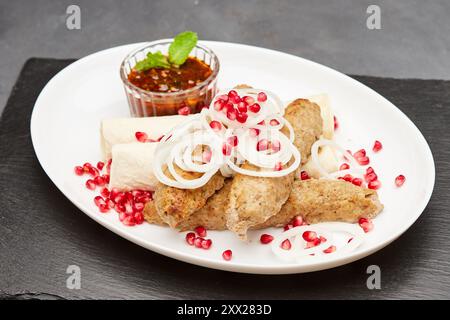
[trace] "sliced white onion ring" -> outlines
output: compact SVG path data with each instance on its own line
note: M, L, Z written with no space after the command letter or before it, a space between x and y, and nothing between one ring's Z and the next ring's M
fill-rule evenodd
M284 232L273 240L271 244L272 251L276 256L285 261L301 261L305 259L325 259L332 254L337 254L345 255L353 251L361 245L366 236L362 229L356 224L345 223L341 222L326 222L317 224L294 227ZM305 247L307 242L302 238L302 234L306 231L312 231L316 232L318 236L323 236L328 240L314 247L308 248ZM349 235L353 238L350 242L347 242L340 246L337 246L336 251L326 254L322 252L334 244L334 239L333 235L337 233L345 233ZM287 250L281 248L281 243L287 239L289 239L291 243L291 248Z
M311 148L311 159L314 165L319 172L322 178L333 179L348 173L354 173L357 175L363 175L364 173L359 164L355 159L350 153L335 142L327 139L321 138L314 143ZM319 151L321 146L329 146L333 148L341 153L347 158L350 163L350 169L340 170L332 173L328 173L323 167L320 162L319 155Z

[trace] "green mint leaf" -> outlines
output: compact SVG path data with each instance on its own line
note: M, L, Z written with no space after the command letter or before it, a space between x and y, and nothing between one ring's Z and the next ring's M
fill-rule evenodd
M198 40L197 33L190 31L186 31L177 35L174 39L169 48L169 61L173 64L177 65L181 65L185 62L193 48L194 48Z
M164 55L159 51L158 51L154 53L149 52L144 60L137 62L134 68L139 72L147 70L153 68L167 68L171 67L166 56Z

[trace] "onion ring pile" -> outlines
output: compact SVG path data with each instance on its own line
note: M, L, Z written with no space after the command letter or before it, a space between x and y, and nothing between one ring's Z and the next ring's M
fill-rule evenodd
M287 175L295 171L301 163L301 155L293 144L294 136L292 125L283 117L284 111L283 105L279 98L269 91L249 88L231 90L226 93L219 93L213 100L209 108L204 109L198 114L174 128L159 142L155 152L153 167L155 175L160 182L166 185L183 189L194 189L205 185L216 172L228 177L236 173L258 177L279 177ZM177 172L177 167L186 172L200 173L198 178L186 179ZM240 166L245 162L255 166L255 171ZM280 130L285 126L289 131L289 137L285 136ZM170 176L164 172L166 167Z

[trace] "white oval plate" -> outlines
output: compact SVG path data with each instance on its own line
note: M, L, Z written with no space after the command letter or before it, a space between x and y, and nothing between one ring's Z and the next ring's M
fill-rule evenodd
M218 54L221 64L218 83L221 88L231 87L239 83L246 83L259 88L266 88L278 94L284 101L319 93L326 93L330 96L333 109L340 123L336 138L343 146L352 150L363 147L370 151L375 139L382 141L384 149L376 155L369 152L371 163L375 168L384 186L378 192L386 208L374 221L375 229L369 233L363 245L349 255L329 254L325 260L306 259L298 263L286 262L276 258L268 245L261 245L258 238L263 231L250 232L250 243L242 243L230 232L209 232L208 237L213 239L213 247L209 250L196 249L185 244L184 235L168 228L145 224L134 227L122 226L114 210L107 214L99 213L93 202L94 193L84 187L85 180L73 174L73 166L87 162L96 163L100 158L99 125L102 118L129 115L127 103L119 74L119 65L127 54L144 43L121 46L95 53L77 61L60 72L46 85L36 102L31 119L31 135L35 151L44 170L66 197L91 218L117 234L141 246L164 255L190 263L212 268L238 272L268 274L282 274L308 272L335 267L360 259L386 246L407 230L422 213L431 196L435 178L435 170L432 154L423 136L413 123L396 107L377 93L346 75L316 63L291 55L271 50L238 44L215 42L203 42ZM408 179L402 188L394 187L394 178L401 173ZM234 258L230 261L224 261L220 254L226 249L232 249ZM281 232L275 229L268 231L275 235Z

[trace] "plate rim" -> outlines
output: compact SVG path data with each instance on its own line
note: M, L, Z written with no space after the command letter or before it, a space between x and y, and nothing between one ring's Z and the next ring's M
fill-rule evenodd
M250 265L244 263L213 260L207 257L194 256L189 253L151 243L130 232L123 231L111 222L103 219L98 215L91 214L89 209L76 202L69 192L63 192L64 188L58 184L51 173L41 159L41 152L36 136L39 107L43 98L54 82L65 73L85 63L94 57L108 54L112 51L121 49L143 46L150 42L142 42L120 45L95 52L73 62L61 70L49 80L40 93L34 104L30 121L30 130L32 145L39 163L46 174L62 194L87 216L114 233L140 246L157 253L184 262L204 267L233 272L255 274L286 274L303 273L335 268L361 259L385 247L397 239L415 223L424 212L433 194L435 183L435 163L431 149L423 134L407 115L386 98L371 88L351 77L334 69L316 62L291 54L276 50L244 44L218 41L199 41L206 45L238 46L265 51L271 54L283 55L291 59L299 59L304 63L331 72L341 80L349 81L353 84L375 95L394 110L416 134L417 141L423 148L425 158L429 165L430 184L426 191L426 195L416 210L416 214L405 220L400 231L396 230L389 237L373 247L354 253L326 261L321 261L309 264L305 271L305 266L292 263L274 266Z

